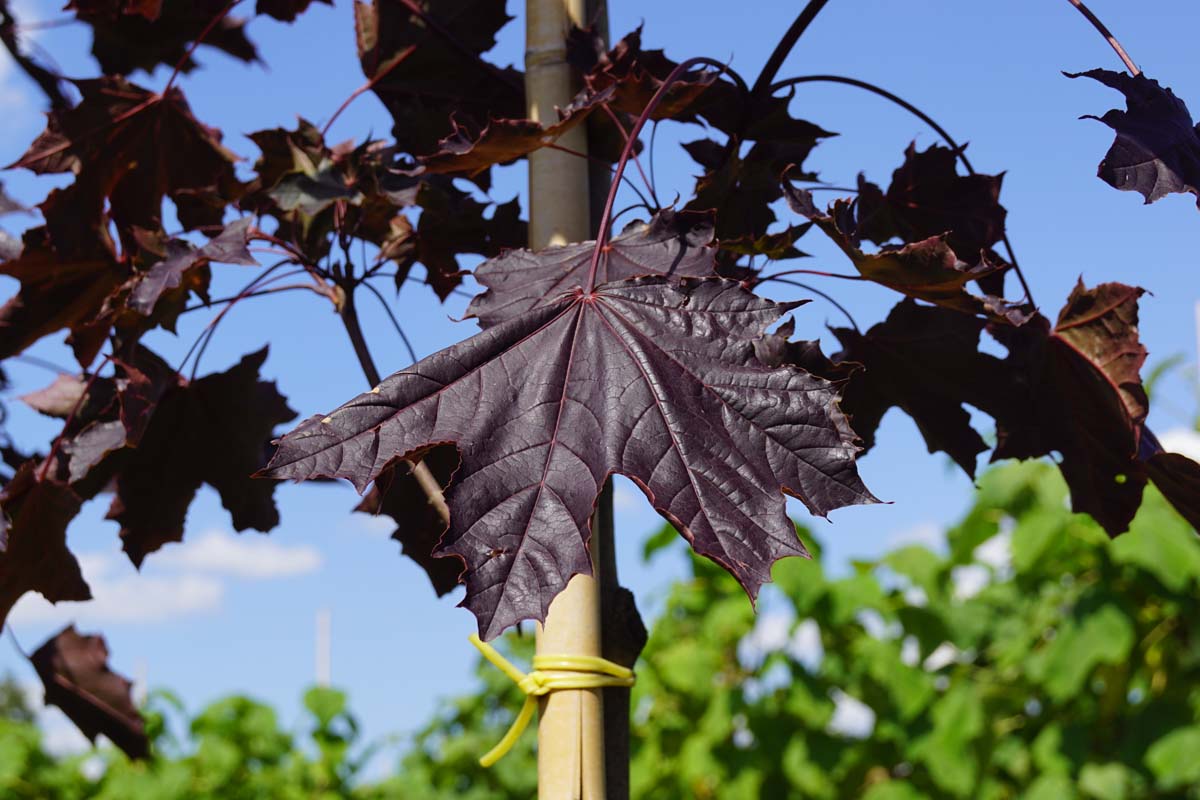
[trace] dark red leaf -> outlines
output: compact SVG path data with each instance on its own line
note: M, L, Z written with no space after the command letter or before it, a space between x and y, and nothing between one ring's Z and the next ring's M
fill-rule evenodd
M1019 325L1027 319L1027 314L1003 300L991 296L977 297L966 290L968 282L980 280L1006 267L1002 264L993 264L984 256L973 266L962 261L948 243L944 234L901 246L886 246L876 253L866 254L860 249L854 203L838 199L825 213L817 210L810 193L785 182L784 190L790 208L812 221L843 250L863 277L908 296L968 314L984 315L1003 322Z
M1166 498L1185 519L1200 532L1200 464L1185 456L1175 453L1157 452L1146 461L1146 468L1150 478Z
M553 143L588 117L598 104L609 101L611 92L583 92L566 108L558 110L558 120L548 126L528 119L492 119L478 132L459 123L456 118L451 118L452 132L438 143L438 152L417 159L426 172L432 174L459 174L473 179L494 165L509 163L534 151Z
M1144 290L1115 283L1102 284L1091 290L1078 283L1053 327L1040 314L1019 329L993 325L992 330L1009 350L1006 380L994 382L998 391L986 399L985 410L996 419L998 443L992 459L1041 457L1055 452L1076 511L1090 514L1113 536L1125 531L1139 506L1147 476L1137 460L1140 430L1148 407L1138 371L1147 353L1138 340L1138 299Z
M314 1L333 6L333 0L256 0L256 14L265 14L284 22L293 22L300 14L304 13Z
M41 205L54 249L63 257L73 256L106 236L105 201L127 252L137 251L134 227L157 232L162 226L162 199L167 196L175 202L178 218L185 228L221 225L226 203L236 200L242 190L232 170L235 157L220 144L220 133L197 122L178 87L160 96L117 77L75 81L83 99L76 108L51 113L47 128L14 166L27 168L39 174L75 172L74 184L53 191Z
M70 331L69 341L81 366L86 368L95 358L109 330L110 322L100 318L106 299L129 275L129 268L118 260L107 237L93 238L88 246L79 241L70 256L53 249L45 227L28 230L24 236L24 246L19 258L0 264L0 273L21 281L21 289L0 308L0 359L19 353L42 337L64 328Z
M0 493L0 626L13 606L25 592L36 591L52 602L89 600L92 593L83 578L78 563L66 546L66 528L79 511L82 501L66 484L51 480L39 480L34 461L26 461Z
M252 220L248 216L228 224L218 236L199 248L181 240L172 240L167 243L166 257L152 265L150 269L134 278L126 304L128 308L143 316L151 316L164 292L183 288L186 296L189 284L185 282L193 271L211 262L219 262L251 266L257 266L258 262L251 256L247 248L249 232ZM202 285L206 290L207 284L206 279Z
M539 305L557 302L563 295L579 291L587 285L595 242L589 241L535 253L527 250L513 250L480 266L473 274L487 290L474 298L468 307L466 316L478 318L481 327L486 328L520 315ZM713 214L662 210L649 223L635 222L609 242L597 267L595 282L599 284L650 275L663 275L683 277L705 277L714 273Z
M138 69L152 72L160 64L172 67L181 62L181 71L188 72L197 65L187 53L190 45L228 5L227 0L170 0L73 0L66 8L75 11L78 19L92 27L93 35L92 52L104 73L126 75ZM227 16L203 37L201 44L221 50L231 56L247 62L257 61L257 51L244 33L244 21Z
M1185 103L1153 79L1100 69L1079 73L1063 73L1071 78L1089 77L1121 92L1126 96L1127 111L1110 110L1101 117L1085 116L1101 121L1117 132L1114 141L1098 168L1098 176L1114 188L1125 191L1138 191L1149 204L1168 194L1189 192L1200 197L1200 126L1195 126Z
M103 734L132 759L146 758L149 754L149 743L143 719L132 701L130 681L110 669L107 662L109 655L105 640L99 635L80 635L72 625L62 630L33 653L31 660L45 688L45 702L59 707L93 743L97 736Z
M1004 234L1006 211L998 199L1004 175L958 175L958 151L935 144L919 154L911 143L906 150L904 164L894 172L886 196L876 188L858 194L859 235L881 245L894 237L911 244L946 233L946 243L967 263L976 264L981 253L996 244Z
M116 477L116 494L107 517L120 522L124 549L135 565L167 542L182 541L187 507L204 482L216 489L237 530L269 531L280 519L273 500L274 482L250 479L251 474L263 466L275 426L293 420L295 415L273 383L259 380L259 370L267 355L267 348L247 356L230 369L166 391L150 418L138 446L126 452Z
M520 210L516 199L495 206L490 217L483 216L489 206L476 200L447 181L422 182L416 198L422 209L417 225L416 257L427 269L426 281L443 300L461 283L462 272L457 259L458 254L469 253L492 257L510 249L524 246L527 242L527 225L520 220Z
M450 118L456 114L460 123L481 131L491 118L520 119L526 115L523 75L511 67L500 69L484 62L481 56L495 45L497 31L511 19L505 11L505 0L413 0L422 13L415 14L409 4L392 0L372 0L355 4L358 53L364 74L373 81L372 89L394 117L393 135L400 150L416 155L436 153L439 141L452 133Z
M464 567L462 559L456 556L434 557L445 528L441 517L429 501L426 493L402 463L387 468L380 474L371 490L356 507L355 511L376 515L382 513L393 517L398 525L391 537L402 545L402 553L412 559L425 570L437 594L441 596L453 590L459 583ZM459 465L458 451L451 445L441 445L431 449L420 461L427 465L444 490L448 486Z
M457 444L463 463L447 496L452 519L439 552L461 556L467 564L465 605L478 616L481 635L490 639L524 618L542 619L551 600L574 574L590 574L589 519L604 479L613 472L628 475L697 550L732 571L753 598L777 558L805 552L786 513L783 493L795 495L819 516L844 505L874 501L855 471L855 436L837 408L833 385L794 368L768 369L754 358L754 341L790 307L758 298L730 280L653 277L607 284L591 292L575 291L496 326L390 377L379 386L324 417L313 417L283 438L266 474L277 478L345 477L363 489L395 460L448 441Z
M906 298L893 308L887 319L861 334L851 329L834 330L844 349L834 359L862 363L863 369L849 377L840 408L849 415L852 426L868 449L874 445L875 433L886 411L896 406L912 417L931 452L944 451L973 478L978 454L988 449L982 437L976 432L964 404L984 409L990 405L985 396L1004 371L999 358L979 351L979 338L985 322L972 316L937 307L921 306Z

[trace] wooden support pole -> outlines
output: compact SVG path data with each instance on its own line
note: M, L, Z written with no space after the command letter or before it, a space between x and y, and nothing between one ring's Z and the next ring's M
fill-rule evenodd
M606 800L603 739L603 707L601 690L570 690L551 693L541 702L538 735L538 796L540 800ZM529 157L529 246L534 249L586 240L591 232L587 160L566 152L542 148ZM571 71L566 59L565 39L570 25L583 23L583 0L527 0L526 83L528 118L548 123L556 120L556 107L567 106L575 92ZM601 610L599 581L589 576L575 576L551 605L545 623L538 628L537 653L601 656ZM582 125L565 135L559 143L572 150L586 152L586 136ZM597 555L593 540L593 563Z

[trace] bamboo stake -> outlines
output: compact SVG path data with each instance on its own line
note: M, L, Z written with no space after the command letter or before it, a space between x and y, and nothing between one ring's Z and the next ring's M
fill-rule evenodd
M598 690L572 690L551 693L541 702L538 737L538 797L542 800L605 800L602 691ZM587 161L566 152L544 148L532 153L529 160L530 248L585 240L591 232ZM527 0L526 88L528 118L549 123L556 119L555 107L568 105L574 93L571 71L566 61L565 38L571 23L583 24L583 0ZM575 576L551 605L544 624L538 628L537 652L543 654L601 655L600 584L593 576ZM586 135L581 125L562 138L561 145L577 152L586 152ZM595 571L597 541L593 536L592 553Z

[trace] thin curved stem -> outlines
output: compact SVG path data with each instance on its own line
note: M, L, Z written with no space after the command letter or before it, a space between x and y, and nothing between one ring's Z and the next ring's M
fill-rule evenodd
M555 143L546 144L545 147L572 155L577 157L586 159L593 163L602 164L610 171L610 174L615 174L615 169L605 160L593 155L586 153ZM651 207L650 202L633 181L623 175L621 179L627 187L633 191L647 207Z
M644 184L649 191L655 207L661 207L655 191L654 183L643 169L639 158L636 152L636 142L634 148L633 160L636 168ZM601 103L601 106L626 143L630 141L630 136L617 116L608 105L607 103ZM656 126L651 130L657 130Z
M338 117L360 96L370 90L381 80L407 59L417 49L417 45L410 45L396 56L392 62L382 70L378 72L362 85L353 91L341 104L321 129L321 135L324 137Z
M798 274L809 275L855 281L865 281L867 279L860 275L842 274L816 270L800 269L794 269L776 273L760 278L762 281L775 279L784 276Z
M760 279L760 282L776 282L804 289L824 299L840 311L847 319L856 332L861 333L861 330L854 318L845 307L830 295L808 284L784 278L774 277Z
M233 7L242 0L229 0L225 7L213 17L207 25L200 32L184 54L175 65L173 70L161 94L165 95L172 87L183 67L189 60L208 35L228 14Z
M828 2L828 0L810 0L777 44L757 78L750 93L753 101L773 92L772 82L789 54L808 27Z
M969 174L974 175L978 174L965 153L965 149L935 120L916 106L889 91L870 83L849 77L833 75L808 75L788 79L772 85L771 92L799 84L825 82L853 86L880 96L909 112L926 124L938 134L955 153ZM1002 235L1001 240L1009 260L1025 294L1026 301L1031 305L1036 307L1029 285L1020 267L1006 230Z
M414 365L419 360L417 356L414 348L405 332L395 316L385 298L379 290L368 282L364 281L358 284L369 290L376 298L379 302L403 343Z
M1137 76L1142 73L1122 45L1099 18L1080 0L1068 0L1068 2L1078 10L1106 40L1122 61L1133 76Z
M73 370L69 370L45 359L21 353L10 357L12 360L25 363L62 375L66 375L73 374Z
M266 269L262 273L246 284L240 292L207 324L205 328L189 348L176 370L177 375L181 373L195 351L204 343L196 360L197 366L203 351L207 346L206 338L211 340L211 333L228 312L239 300L243 299L261 285L271 273L291 262L287 261L280 261ZM298 274L305 270L297 270L277 277L278 280ZM196 370L195 364L191 375L194 377Z
M217 306L255 297L300 290L305 290L324 296L320 290L311 284L291 284L284 286L259 290L243 295L235 295L210 301L206 303L199 303L185 308L179 314L184 314Z
M638 137L650 116L662 101L670 87L694 66L706 65L728 74L732 71L725 65L713 59L702 57L697 57L685 61L677 65L659 87L636 120L623 149L614 174L615 180L608 194L601 217L585 290L590 293L595 287L595 281L601 256L606 247L611 229L612 213L618 188L626 167L633 153Z

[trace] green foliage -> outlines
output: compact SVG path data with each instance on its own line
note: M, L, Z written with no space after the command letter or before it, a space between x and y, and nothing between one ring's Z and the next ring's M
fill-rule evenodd
M1200 584L1200 538L1152 491L1128 535L1112 542L1090 518L1068 512L1066 488L1053 465L1033 464L1003 466L983 476L975 505L947 534L946 555L910 545L834 578L816 561L781 561L756 618L738 585L708 561L691 558L691 576L673 588L639 667L633 699L633 796L647 800L793 798L820 800L1138 800L1142 798L1200 798ZM33 725L0 721L0 798L125 799L354 798L358 800L526 800L535 794L534 740L530 733L490 771L476 762L503 734L523 700L510 680L481 660L478 693L449 701L411 744L393 777L365 784L362 767L375 750L362 748L343 694L315 688L305 696L305 738L283 731L272 709L239 696L217 702L193 719L182 742L172 738L182 710L168 694L153 697L148 724L156 758L135 764L113 750L98 751L106 770L93 781L80 774L81 759L47 757ZM533 638L510 634L500 644L517 664L530 662ZM845 725L848 697L872 713L874 724ZM657 558L683 550L664 535L653 538Z
M1200 540L1153 489L1128 535L1111 542L1090 518L1068 512L1066 487L1052 465L1036 463L995 468L982 478L976 504L947 535L946 555L909 545L834 579L816 561L786 560L775 567L776 590L764 596L759 619L786 616L788 644L749 635L757 623L739 587L711 563L692 558L692 577L674 587L640 664L634 697L633 796L640 798L862 798L866 800L1134 798L1200 798L1200 644L1194 620L1200 616ZM532 735L490 772L473 762L497 740L520 704L506 678L484 666L481 696L456 700L425 730L401 770L413 797L524 798L532 797ZM831 722L843 693L861 702L875 715L869 732L858 736ZM801 651L799 630L819 627L822 655ZM647 546L648 557L672 547L663 532ZM1010 564L985 556L1002 550L998 536L1009 540ZM983 575L982 588L971 594L966 580Z

